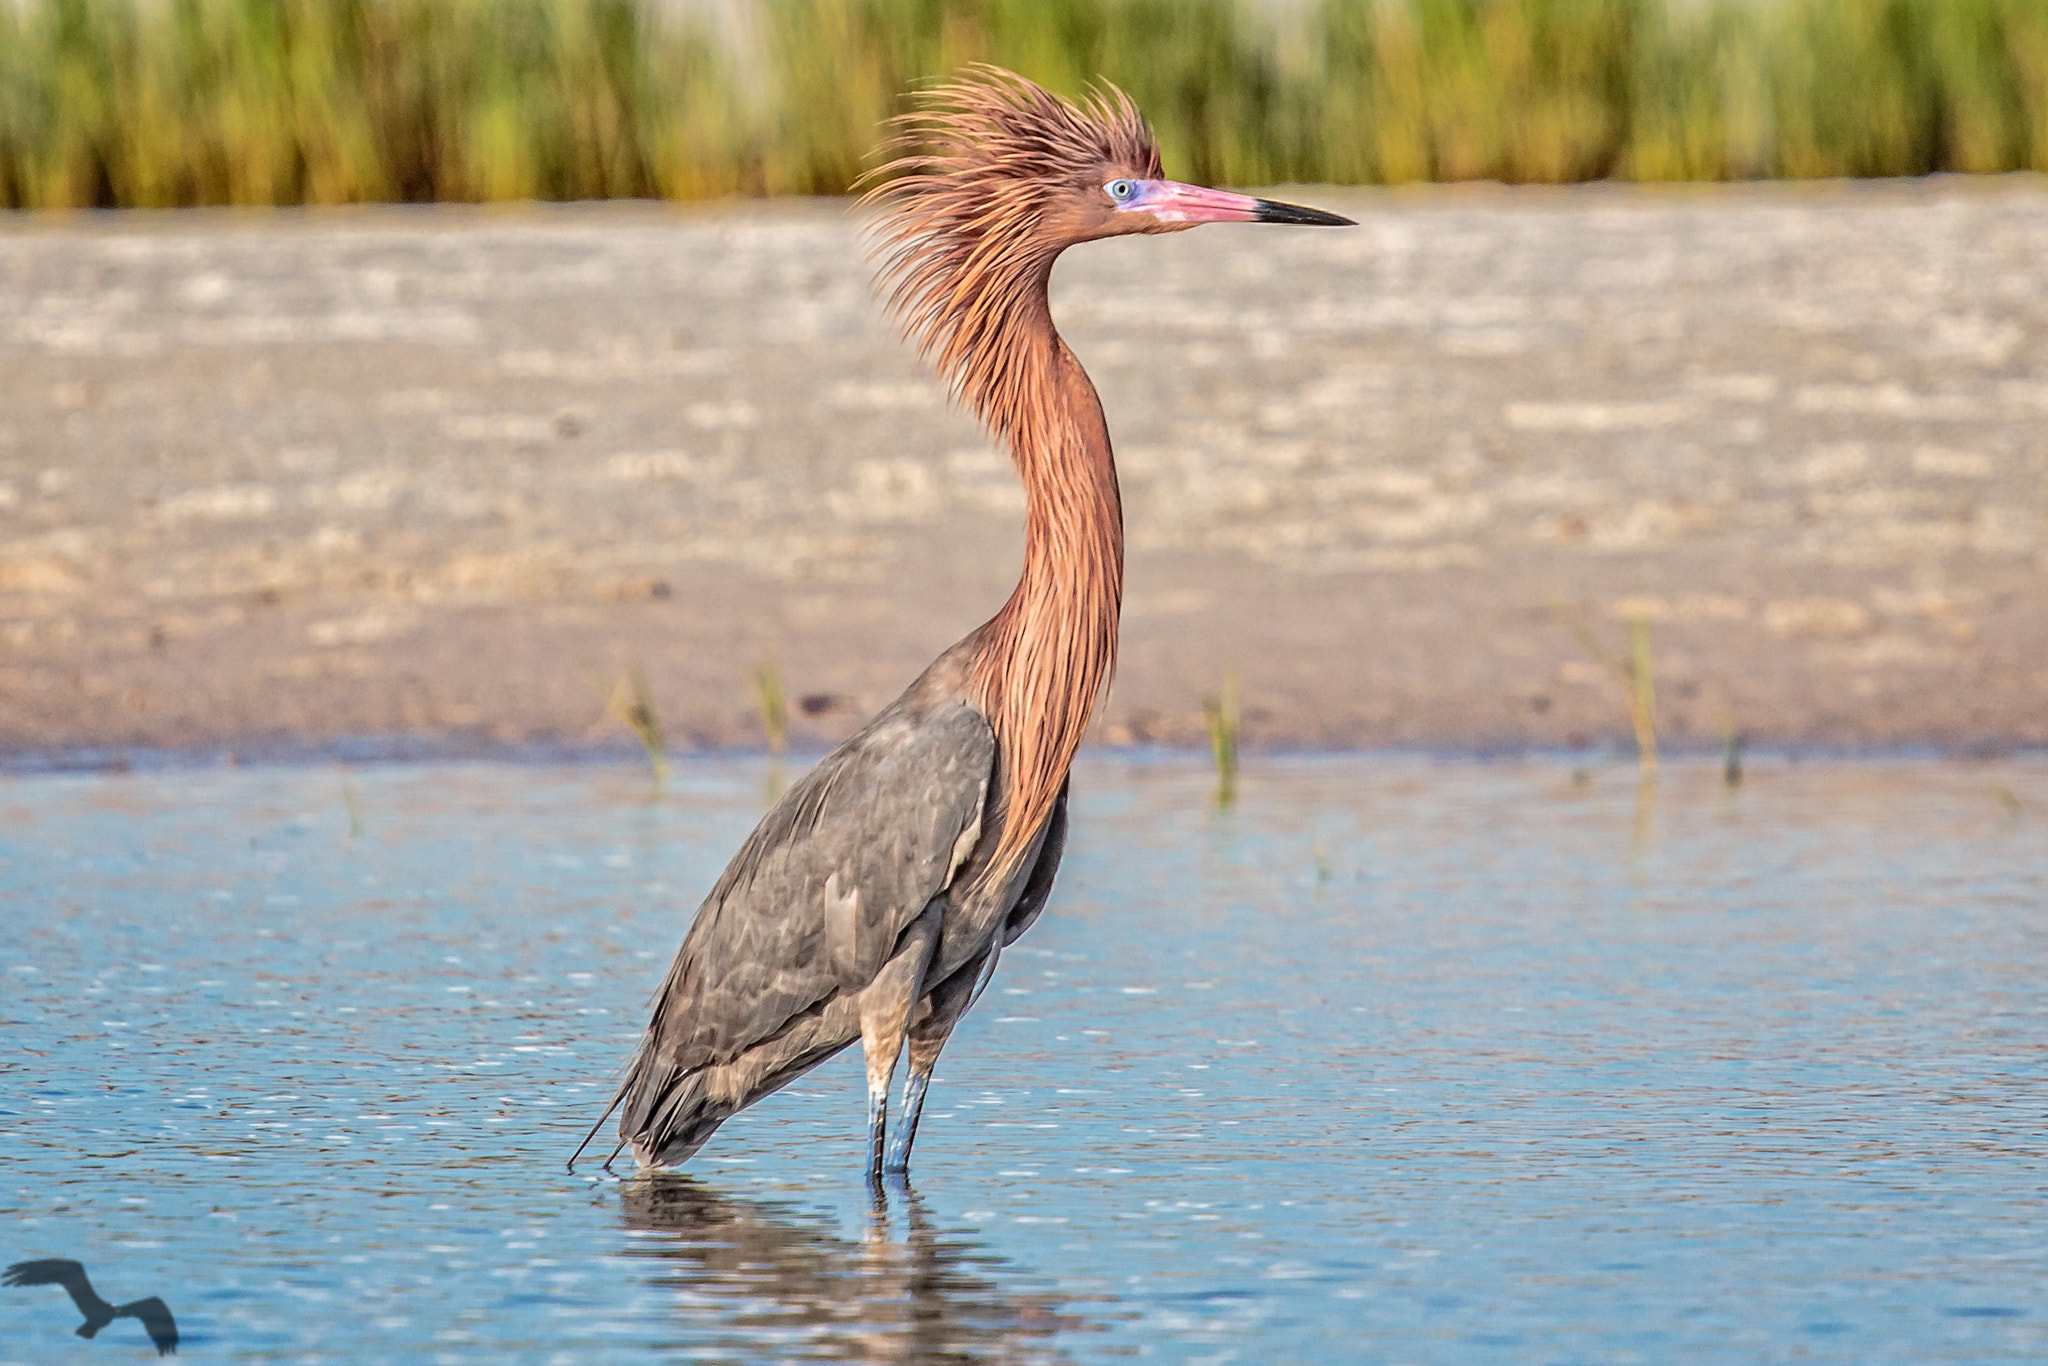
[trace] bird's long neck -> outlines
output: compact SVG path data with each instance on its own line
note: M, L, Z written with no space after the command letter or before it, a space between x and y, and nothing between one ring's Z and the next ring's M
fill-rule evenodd
M1000 753L1004 826L989 868L997 878L1016 870L1052 809L1068 770L1115 665L1123 576L1123 529L1118 484L1103 412L1095 388L1053 327L1047 295L1050 259L1021 282L999 322L990 353L999 358L969 395L991 430L1007 443L1027 496L1023 573L1011 597L979 633L973 675L977 698L994 729Z

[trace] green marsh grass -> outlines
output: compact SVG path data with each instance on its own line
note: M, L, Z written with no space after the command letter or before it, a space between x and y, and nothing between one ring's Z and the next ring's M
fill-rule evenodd
M1609 651L1599 637L1578 613L1561 604L1553 604L1553 609L1595 664L1614 678L1622 690L1634 734L1642 782L1654 782L1659 767L1653 661L1649 618L1641 612L1631 612L1627 618L1628 642L1626 655L1618 657Z
M672 772L666 754L663 730L643 673L638 667L628 667L613 690L607 705L607 711L629 730L642 744L649 761L656 793L664 788Z
M753 682L756 706L762 722L770 754L780 759L787 751L788 709L785 693L777 666L772 660L763 663L756 669Z
M1722 772L1724 787L1731 791L1740 787L1744 779L1743 757L1746 741L1741 733L1731 728L1727 733L1724 742Z
M1171 174L1217 183L1652 180L1851 176L2048 169L2048 0L1311 0L1292 6L1241 0L758 0L735 34L690 19L710 11L643 0L7 0L0 4L0 207L50 207L449 201L845 193L907 89L974 60L994 60L1072 94L1100 75L1125 86L1155 122Z
M753 681L756 706L762 722L770 754L769 769L764 780L763 801L765 806L773 806L788 786L784 764L787 748L789 714L786 694L777 664L771 657L756 668Z
M1645 776L1654 775L1658 767L1658 751L1656 729L1656 708L1650 622L1646 615L1637 612L1628 619L1629 651L1624 680L1628 693L1628 708L1637 743L1640 764Z
M1215 803L1219 811L1234 805L1237 789L1240 718L1239 683L1233 671L1225 675L1220 693L1205 696L1203 700L1204 719L1217 775Z

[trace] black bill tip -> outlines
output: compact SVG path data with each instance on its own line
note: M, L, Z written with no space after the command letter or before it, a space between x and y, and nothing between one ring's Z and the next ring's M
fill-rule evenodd
M1263 223L1326 226L1355 226L1354 220L1316 209L1268 200L1257 200L1254 221Z

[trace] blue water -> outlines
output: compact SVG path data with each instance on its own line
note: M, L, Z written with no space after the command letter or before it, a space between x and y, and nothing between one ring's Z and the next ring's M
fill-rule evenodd
M1927 1362L2048 1360L2048 763L1762 762L1730 793L1712 767L1676 768L1646 801L1627 770L1362 756L1263 761L1224 813L1200 764L1175 758L1085 760L1075 782L1075 834L1053 907L1016 949L940 1064L913 1182L876 1212L859 1177L863 1096L856 1050L729 1125L683 1178L651 1183L561 1166L602 1104L695 903L762 808L764 762L688 760L659 801L637 768L500 765L196 770L0 779L0 1260L78 1257L108 1299L165 1298L194 1361L492 1361ZM60 1290L0 1289L0 1362L45 1363L146 1358L141 1328L123 1320L86 1344Z

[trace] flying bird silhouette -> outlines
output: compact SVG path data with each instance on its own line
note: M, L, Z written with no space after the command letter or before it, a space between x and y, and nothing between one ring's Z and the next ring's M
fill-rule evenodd
M65 1289L86 1321L74 1331L82 1338L90 1339L118 1318L138 1318L160 1355L175 1354L179 1340L175 1319L163 1300L154 1296L115 1306L102 1299L94 1290L81 1263L67 1259L46 1259L18 1262L7 1267L0 1285L11 1286L60 1285Z
M1132 101L1109 85L1078 105L1005 70L984 66L928 92L918 110L897 120L893 154L865 203L881 212L875 236L881 279L907 338L1011 455L1027 496L1021 582L994 617L940 656L908 690L786 792L739 851L701 906L655 999L651 1020L617 1095L620 1141L643 1167L676 1166L695 1154L725 1120L860 1040L869 1090L868 1177L906 1169L927 1086L943 1044L988 983L1000 956L1043 911L1066 842L1068 768L1113 670L1124 568L1120 497L1105 418L1094 386L1055 329L1047 296L1052 265L1066 247L1106 237L1174 232L1207 222L1348 225L1335 214L1164 180L1157 142ZM901 1122L885 1155L887 1091L906 1042L910 1053Z

